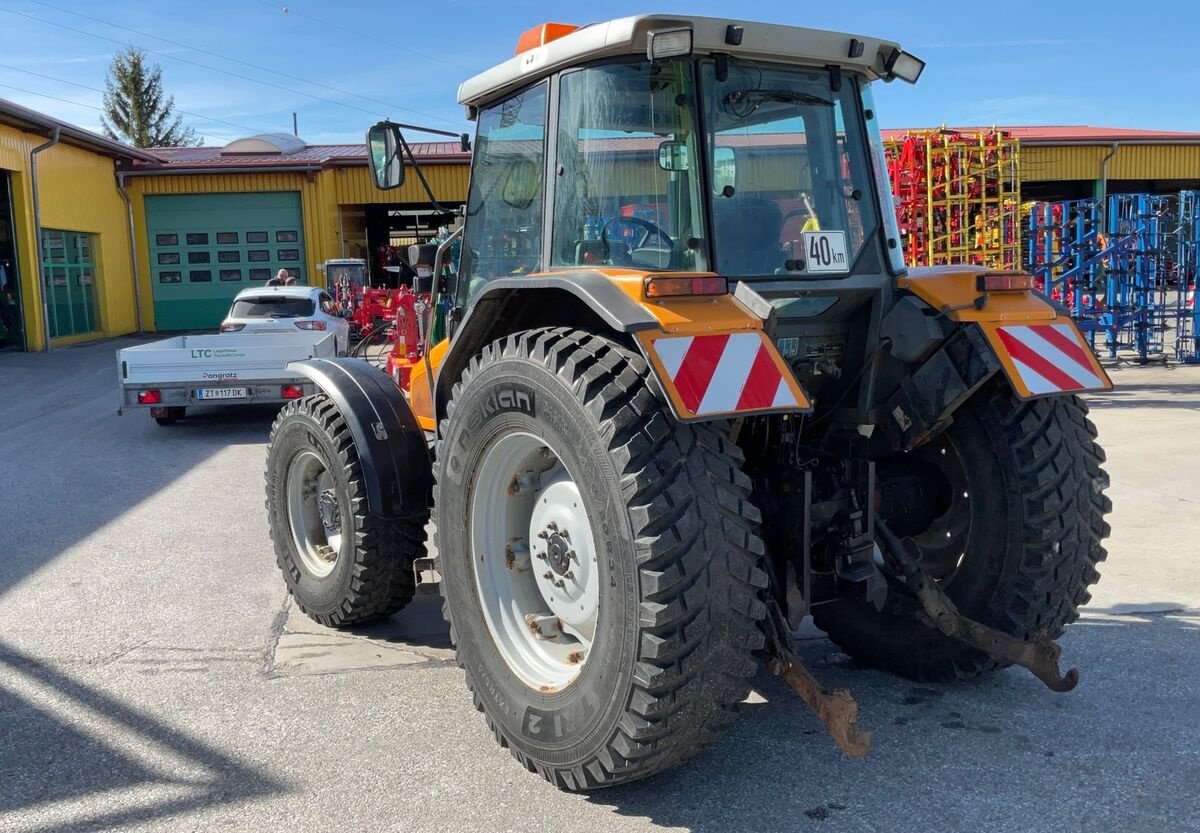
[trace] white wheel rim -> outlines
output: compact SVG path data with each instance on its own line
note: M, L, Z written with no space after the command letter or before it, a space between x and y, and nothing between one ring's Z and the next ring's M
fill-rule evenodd
M529 687L542 692L558 691L572 683L588 660L595 639L600 601L598 563L590 522L580 492L569 471L545 441L529 432L504 435L488 449L478 469L470 496L471 562L482 612L496 646L511 670Z
M321 456L309 449L297 454L289 463L286 478L286 504L289 526L295 548L306 571L317 577L327 577L336 566L343 540L341 515L336 490L336 482Z

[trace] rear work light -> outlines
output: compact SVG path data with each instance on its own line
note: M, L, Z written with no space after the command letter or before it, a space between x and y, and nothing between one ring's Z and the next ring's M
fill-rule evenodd
M295 326L303 330L316 330L323 331L327 329L327 325L325 321L321 320L312 320L310 321L299 321L295 322Z
M302 387L294 385L282 385L280 391L281 398L286 399L298 399L304 397L304 392Z
M977 276L977 290L983 292L1008 292L1029 291L1033 289L1033 279L1031 275L1014 272L1007 272L1003 273L987 273Z
M728 294L727 278L720 276L697 276L695 277L650 277L645 280L645 294L647 298L656 298L690 296L707 296Z
M157 389L150 389L138 392L137 399L139 404L148 405L156 405L162 403L162 398L161 391Z
M650 31L647 35L647 56L651 61L655 61L670 57L688 55L692 52L693 42L693 34L691 28L679 28Z
M245 328L245 324L229 323L222 323L220 326L220 333L237 332Z

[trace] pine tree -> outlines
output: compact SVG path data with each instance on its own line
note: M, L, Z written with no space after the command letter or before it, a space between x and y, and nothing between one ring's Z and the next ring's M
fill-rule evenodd
M104 132L109 137L139 148L200 145L200 140L193 130L182 123L182 118L174 113L174 97L164 95L162 84L162 71L160 67L147 61L145 52L133 47L128 47L113 57L109 70L104 97L104 116L101 121Z

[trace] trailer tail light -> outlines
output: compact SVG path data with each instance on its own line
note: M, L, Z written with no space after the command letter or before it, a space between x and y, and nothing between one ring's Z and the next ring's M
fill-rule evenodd
M162 398L161 391L157 389L150 389L138 392L137 399L139 404L148 405L156 405L162 403Z
M327 329L327 325L325 321L321 320L310 320L308 321L298 321L294 323L296 327L303 330L316 330L323 331Z
M280 391L281 398L288 400L301 398L305 395L302 386L291 385L282 385Z
M222 323L219 328L221 333L238 332L244 329L245 324L231 323Z
M977 276L977 290L983 292L1006 292L1029 291L1033 289L1033 279L1031 275L1014 272L1002 272L998 273L987 273Z
M694 277L650 277L645 280L645 294L647 298L656 298L690 296L706 296L728 294L727 278L720 276L696 276Z

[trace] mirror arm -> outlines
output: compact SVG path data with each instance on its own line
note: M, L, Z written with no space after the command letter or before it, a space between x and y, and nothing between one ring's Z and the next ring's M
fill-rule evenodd
M411 162L419 180L433 207L440 212L448 214L453 214L457 212L441 204L434 195L424 175L420 165L417 161L402 133L397 133L401 146Z

